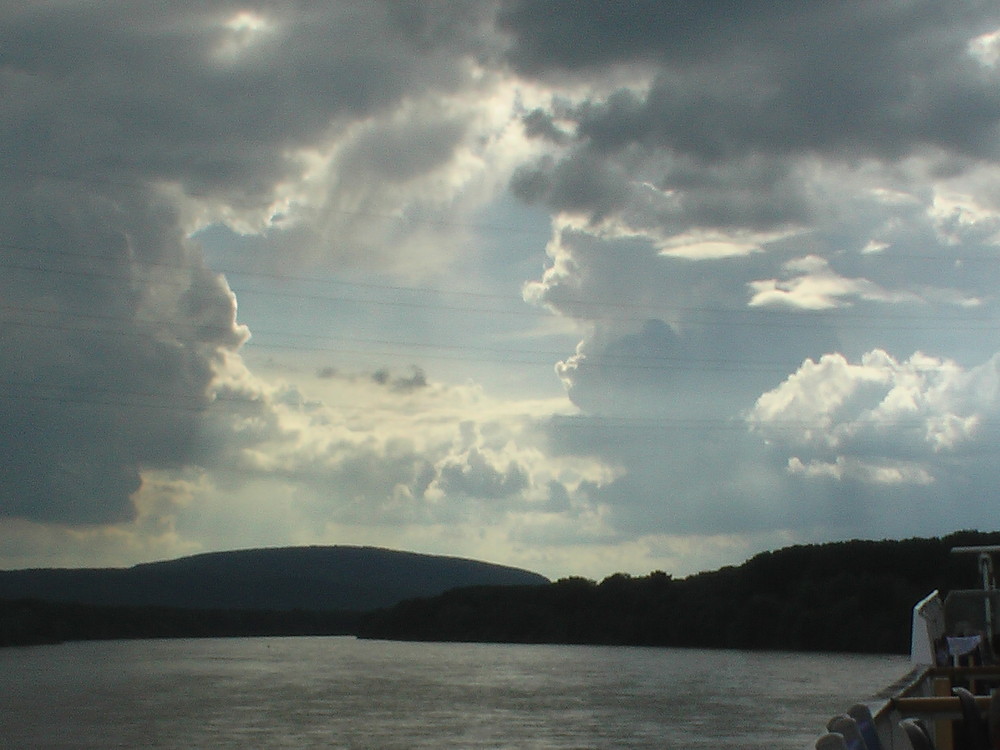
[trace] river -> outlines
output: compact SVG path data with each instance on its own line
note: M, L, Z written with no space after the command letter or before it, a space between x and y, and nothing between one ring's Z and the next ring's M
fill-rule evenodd
M904 657L613 647L410 643L356 640L352 638L249 638L231 639L78 642L52 646L0 649L0 747L7 748L400 748L679 748L801 750L818 734L827 718L894 681L908 668Z

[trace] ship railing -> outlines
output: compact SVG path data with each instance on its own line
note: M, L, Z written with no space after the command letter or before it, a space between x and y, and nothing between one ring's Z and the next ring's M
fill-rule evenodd
M990 713L995 686L1000 685L1000 665L981 666L934 666L915 669L909 676L909 683L895 690L887 690L876 704L869 704L884 748L911 748L899 724L905 718L921 718L930 727L936 750L954 750L955 724L963 721L963 713L960 699L951 692L953 687L965 687L975 694L975 703L981 714L987 717Z

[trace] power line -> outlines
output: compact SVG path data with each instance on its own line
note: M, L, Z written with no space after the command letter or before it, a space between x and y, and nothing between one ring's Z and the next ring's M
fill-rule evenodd
M506 234L521 234L551 237L551 228L544 232L518 225L455 220L437 217L406 215L327 206L323 209L331 214L382 220L389 222L431 226L440 226ZM863 262L874 259L898 262L996 263L1000 256L993 254L938 255L908 252L903 253L886 251L870 252L860 251L849 256ZM143 179L130 179L119 177L85 175L22 167L14 169L0 165L0 172L14 172L18 177L33 176L74 183L113 185L132 188L150 188L150 181ZM3 246L44 251L49 249L0 242ZM676 258L681 262L692 262L685 258Z
M560 316L583 321L638 322L649 320L652 313L662 317L693 316L682 319L685 326L732 326L809 328L829 326L831 318L838 324L851 323L888 330L906 330L942 327L993 330L996 320L982 314L972 315L963 310L961 315L945 319L935 314L881 312L868 314L837 309L817 311L787 310L742 307L736 308L649 304L620 301L583 300L560 299ZM318 294L295 290L246 288L239 290L239 297L258 295L298 300L437 311L542 318L553 314L541 309L525 309L525 300L508 295L384 284L230 269L212 271L220 274L384 292L417 295L456 296L471 299L500 301L509 304L518 303L518 308L506 308L444 304L434 301L367 298L337 294ZM77 277L110 279L134 283L137 277L88 269L46 268L0 260L0 268L38 273L50 273ZM213 283L194 282L190 279L161 278L143 280L149 283L218 292L218 286ZM198 270L175 264L149 264L153 269ZM58 254L80 257L107 258L52 251ZM569 308L585 310L589 314L571 314ZM927 321L923 326L914 321Z
M500 363L512 365L553 365L572 356L565 352L417 342L379 338L340 336L264 329L255 331L254 336L272 336L276 338L308 338L311 343L265 342L252 339L245 346L249 349L278 350L405 358L416 356L428 359ZM202 332L224 336L234 334L232 327L201 324L178 324L168 320L137 318L90 313L82 314L6 305L0 305L0 310L68 318L74 323L82 319L117 324L122 328L97 328L68 323L15 319L5 321L8 326L103 336L130 337L148 340L150 335L146 328L157 330L169 329L169 341L210 345L215 343L195 335ZM603 369L711 371L716 372L764 372L787 373L788 368L765 361L697 357L648 353L632 354L584 353L583 358L584 366ZM315 342L338 342L342 344L383 347L378 349L325 346ZM132 329L126 327L134 324L139 327Z
M273 405L266 400L217 395L205 395L200 403L190 404L191 399L128 389L76 385L71 387L46 387L42 389L35 383L0 380L0 400L14 400L56 404L60 406L111 407L126 409L147 409L197 413L204 413L213 408L239 410L248 407L265 407ZM628 416L580 415L549 415L538 419L539 426L557 432L564 430L585 430L591 433L627 431L637 433L669 431L720 431L755 432L758 426L742 417ZM769 434L822 428L816 420L800 419L769 420L763 425ZM925 431L926 419L909 417L904 419L884 420L872 425L882 428ZM371 414L372 408L369 404L324 402L324 407L338 411ZM978 428L1000 428L1000 419L979 419ZM16 393L5 388L18 388Z

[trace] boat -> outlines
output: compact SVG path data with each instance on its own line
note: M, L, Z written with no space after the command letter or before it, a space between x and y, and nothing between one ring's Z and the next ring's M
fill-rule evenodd
M995 583L993 555L1000 551L999 546L952 547L951 553L976 556L982 580L982 588L952 590L943 598L937 589L913 605L910 656L912 670L869 700L859 702L829 720L823 733L808 750L1000 750L1000 652L1000 592Z

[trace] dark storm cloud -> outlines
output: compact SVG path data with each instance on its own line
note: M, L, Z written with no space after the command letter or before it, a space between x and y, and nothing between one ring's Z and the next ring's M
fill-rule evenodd
M710 5L670 2L549 4L509 3L500 14L500 23L514 38L508 58L518 71L547 80L598 75L620 65L642 63L649 69L652 84L645 89L621 88L604 97L590 97L568 113L560 103L561 131L571 124L576 145L562 159L521 171L513 186L522 196L545 200L556 209L588 212L598 217L622 206L621 186L593 187L584 195L571 176L582 170L605 176L618 168L677 194L690 205L661 219L666 226L732 226L742 213L753 227L808 221L808 204L792 196L805 191L780 159L816 155L851 162L862 158L897 159L925 148L938 148L966 158L997 158L1000 117L1000 92L993 74L967 51L972 37L995 30L1000 16L994 7L969 2L944 7L933 3L723 3ZM555 125L538 109L525 120L530 132L552 135ZM712 171L716 202L690 185L691 175ZM778 199L770 207L753 207L752 193Z
M529 203L543 199L552 209L590 213L598 220L627 206L631 190L627 174L614 163L595 158L584 152L576 157L555 163L545 159L538 168L521 168L513 177L511 188L515 195Z
M225 452L240 442L225 425L239 422L234 410L214 424L213 409L225 409L224 397L213 407L215 378L248 335L236 322L236 302L224 279L206 268L200 249L184 237L193 228L187 212L195 204L206 212L265 213L279 183L299 179L304 166L293 155L298 148L320 148L339 129L397 106L404 98L431 90L454 91L466 78L462 48L475 35L482 9L466 3L303 6L297 3L268 3L251 13L235 3L131 3L47 2L9 4L0 11L0 246L0 378L3 431L0 437L0 515L44 522L109 523L135 517L131 499L144 468L176 467ZM352 157L355 171L405 178L445 160L459 137L460 124L426 122L409 164L400 140L389 163L383 151L361 140ZM426 384L421 372L393 384L411 390ZM372 137L405 139L402 130ZM446 40L449 54L437 52Z
M176 466L188 459L199 416L209 405L209 387L220 352L237 348L247 335L235 323L235 302L224 281L203 266L178 237L168 209L143 194L86 194L86 198L37 180L30 191L5 189L1 217L7 232L2 249L5 271L0 282L3 398L0 403L6 428L0 435L3 472L1 513L37 520L97 523L132 517L128 496L139 487L139 469L145 466Z
M118 5L60 3L34 6L0 16L0 63L18 100L7 110L20 115L18 138L7 139L7 166L29 169L45 163L48 170L93 179L137 177L179 181L195 195L242 192L249 197L269 196L275 181L295 168L285 155L288 148L310 144L333 125L371 114L428 85L444 89L459 83L454 57L413 65L420 48L469 17L458 8L443 14L439 5L333 6L328 10L305 10L294 4L268 4L262 13L265 25L256 35L233 20L241 6L229 3L170 4L169 9L141 3ZM440 15L448 24L430 20Z
M496 468L478 449L472 448L462 458L462 463L452 461L441 468L438 481L441 487L446 493L483 499L498 499L518 494L528 486L528 472L513 460L504 468Z
M715 52L718 47L740 34L750 35L755 27L777 16L791 22L802 4L785 2L742 3L738 2L694 3L648 0L625 3L607 3L595 0L572 3L540 3L529 0L514 0L504 3L498 15L499 26L515 37L507 58L524 75L543 75L548 72L596 71L611 65L646 61L680 63L694 63Z
M578 112L578 134L599 152L613 152L631 144L672 149L711 163L750 152L777 155L800 152L815 152L852 159L868 155L894 159L922 146L941 146L969 156L996 157L995 131L1000 113L1000 96L988 78L976 74L976 64L961 48L945 50L936 63L946 66L944 71L920 63L910 50L890 58L866 61L875 68L844 71L842 52L821 61L782 59L762 69L709 69L703 77L662 74L646 95L620 91L605 102L587 105ZM921 85L915 85L910 75L919 75ZM807 71L797 68L804 61Z
M537 108L522 117L522 121L526 135L530 138L543 138L560 145L568 142L569 134L556 125L551 114Z

